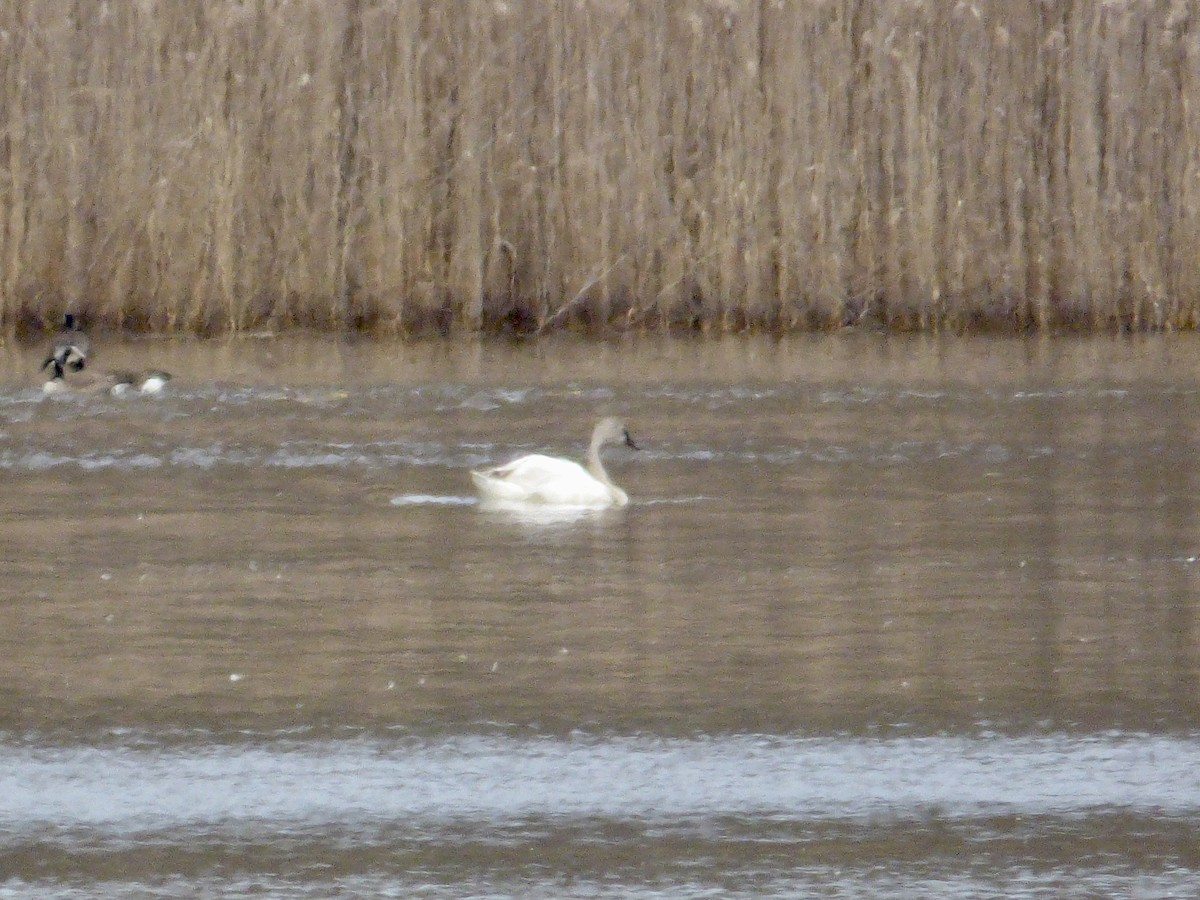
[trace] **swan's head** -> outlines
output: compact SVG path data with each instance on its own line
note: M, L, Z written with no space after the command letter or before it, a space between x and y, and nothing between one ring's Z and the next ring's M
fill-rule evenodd
M607 443L622 443L633 450L640 450L622 421L614 417L608 417L600 421L594 429L592 441L594 446L598 447Z

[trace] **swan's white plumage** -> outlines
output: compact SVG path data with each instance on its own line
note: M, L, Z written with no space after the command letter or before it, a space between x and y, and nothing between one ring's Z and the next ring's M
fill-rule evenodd
M535 454L519 458L505 465L482 471L471 471L472 478L480 493L491 499L512 502L531 502L562 505L590 506L623 505L628 502L627 496L619 489L598 480L580 464L569 460Z
M570 460L538 454L526 455L501 466L471 472L472 481L484 499L504 503L520 503L586 507L623 506L628 503L628 495L610 480L599 459L599 449L605 443L619 440L637 450L622 422L609 418L598 423L594 431L585 466Z

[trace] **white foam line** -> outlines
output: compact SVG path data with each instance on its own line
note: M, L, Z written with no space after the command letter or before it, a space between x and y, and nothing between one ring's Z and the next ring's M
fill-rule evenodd
M246 747L150 748L49 748L0 746L0 793L6 830L46 826L102 827L118 831L265 820L316 825L347 820L442 821L457 818L496 821L534 816L603 817L646 820L735 815L791 820L924 817L933 811L943 818L1013 815L1079 815L1105 809L1194 818L1200 808L1200 751L1195 739L1142 735L1119 736L969 739L933 737L881 741L828 738L804 739L745 736L692 740L629 738L568 740L471 737L425 742L350 741L286 742Z
M390 504L394 506L436 505L451 506L461 506L474 505L478 502L477 498L451 495L436 495L410 494L408 495L398 495L390 499Z

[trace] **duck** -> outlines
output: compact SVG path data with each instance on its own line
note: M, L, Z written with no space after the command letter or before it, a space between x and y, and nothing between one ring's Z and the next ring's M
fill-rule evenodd
M161 393L172 377L171 373L161 370L149 370L137 372L124 371L108 373L111 381L109 392L114 396L123 396L129 393L134 392L145 395Z
M171 378L171 374L161 370L150 370L142 372L120 371L109 372L98 375L68 375L63 365L56 360L51 360L52 375L43 385L43 394L78 393L108 394L115 397L123 397L134 393L147 394L159 394Z
M53 364L60 373L63 368L76 372L82 371L85 367L90 349L90 340L87 335L79 326L73 314L67 313L64 317L64 328L56 335L48 356L41 366L41 370L45 370Z
M585 507L622 507L629 503L628 495L610 479L600 460L600 449L606 444L619 442L634 450L640 450L622 421L614 416L600 419L594 428L584 465L568 459L537 454L526 455L500 466L470 472L474 485L484 500L493 502Z
M70 390L64 378L64 373L63 366L56 360L52 358L47 363L52 364L53 368L51 377L45 381L42 387L43 393L47 395L66 392ZM47 364L43 364L44 369Z

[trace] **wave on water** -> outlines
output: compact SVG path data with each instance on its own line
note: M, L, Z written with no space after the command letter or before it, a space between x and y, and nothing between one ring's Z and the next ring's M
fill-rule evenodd
M469 468L485 464L492 458L469 446L450 447L418 443L399 445L288 442L282 445L256 447L230 444L166 447L81 447L75 452L68 446L0 449L0 469L37 472L69 465L84 469L136 470L163 466L208 469L221 465L290 469L326 469L346 467L442 466L452 468ZM638 459L644 463L754 464L772 466L807 464L842 466L857 463L877 467L887 467L930 464L950 460L993 466L1019 463L1056 456L1055 449L1044 446L1017 448L995 443L905 442L888 445L819 445L717 449L692 447L676 449L662 448L644 452Z
M117 832L266 820L312 826L352 819L445 822L458 819L495 822L540 816L571 819L604 818L646 822L715 817L769 817L776 821L956 818L1005 815L1070 816L1100 810L1182 818L1200 815L1200 744L1196 738L1116 733L1086 736L854 738L741 735L679 739L583 736L566 738L471 735L437 739L414 738L303 741L279 737L242 745L154 745L143 737L117 746L89 747L0 744L0 796L4 797L6 828L93 827Z
M408 494L391 497L390 504L394 506L463 506L476 505L478 502L477 498L464 496L415 494Z

